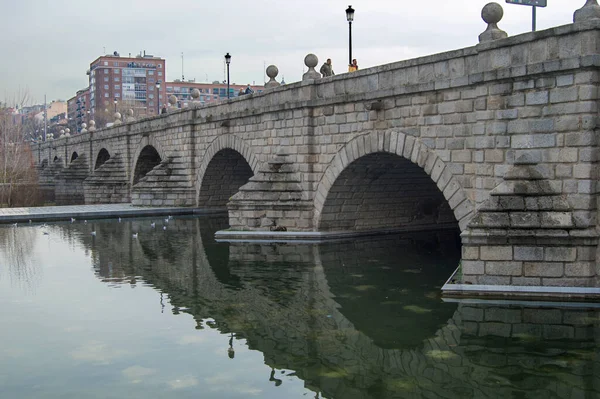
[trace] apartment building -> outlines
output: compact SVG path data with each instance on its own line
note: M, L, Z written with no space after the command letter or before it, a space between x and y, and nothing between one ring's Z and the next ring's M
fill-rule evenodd
M113 54L99 57L90 64L89 75L89 106L92 119L98 119L103 114L110 114L119 104L119 109L132 108L137 115L152 115L157 113L161 106L166 105L165 71L165 59L149 55L144 52L136 56L122 57L115 51Z

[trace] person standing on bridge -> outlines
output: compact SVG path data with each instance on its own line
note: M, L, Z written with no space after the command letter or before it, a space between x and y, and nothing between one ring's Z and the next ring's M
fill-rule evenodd
M357 59L353 59L351 65L350 63L348 72L354 72L358 70L359 69L357 63Z
M332 68L332 63L331 59L326 59L328 60L324 63L320 69L320 73L322 74L322 77L327 77L335 75L335 74Z

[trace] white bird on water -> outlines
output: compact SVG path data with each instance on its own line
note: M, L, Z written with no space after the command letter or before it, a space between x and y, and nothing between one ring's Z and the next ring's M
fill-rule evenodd
M96 231L92 231L90 234L93 236L96 236Z
M165 224L166 223L169 223L169 219L167 218L168 219L164 219Z
M17 227L18 225L18 223L16 223L12 224L13 227Z
M167 229L167 227L165 226L163 226L163 230L166 231Z
M152 222L151 224L151 228L155 228L155 222Z
M118 221L120 224L122 219L120 217L119 216Z
M137 239L138 237L138 233L134 233L133 232L132 237Z
M69 219L71 220L71 223L73 223L77 220L74 218Z

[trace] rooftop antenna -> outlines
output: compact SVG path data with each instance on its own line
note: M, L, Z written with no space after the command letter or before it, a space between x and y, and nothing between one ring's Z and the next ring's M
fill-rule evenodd
M186 81L185 80L184 75L184 54L185 53L181 52L182 66L182 82Z
M106 53L106 48L107 47L103 46L103 55L107 54Z

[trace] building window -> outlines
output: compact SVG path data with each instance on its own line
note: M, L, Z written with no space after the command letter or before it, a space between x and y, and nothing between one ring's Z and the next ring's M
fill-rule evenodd
M104 73L107 74L109 73L109 69L104 69Z
M107 82L109 81L109 78L108 77L104 77L104 81Z
M158 71L158 76L162 76L162 72L160 71Z
M120 80L120 78L119 77L115 77L114 80L115 82L119 82Z
M117 67L119 66L119 63L118 62L114 62L114 66Z
M120 90L120 85L116 85L114 86L115 90Z
M104 97L107 98L109 97L109 93L104 93Z
M108 85L104 85L104 89L107 90L108 90L109 86Z
M150 84L152 84L156 81L152 78L148 78L148 83Z
M108 62L106 61L104 61L104 66L108 66Z
M217 88L213 88L213 94L218 94L219 93L219 89Z
M148 98L153 99L154 98L154 94L150 94L149 93Z
M114 69L114 73L117 74L121 73L120 72L120 70L121 69L118 68Z
M154 71L153 70L149 70L151 71L148 71L148 75L154 75Z
M120 97L120 93L115 93L115 97L118 98Z
M151 106L155 105L154 104L154 102L153 101L149 101L148 105Z

